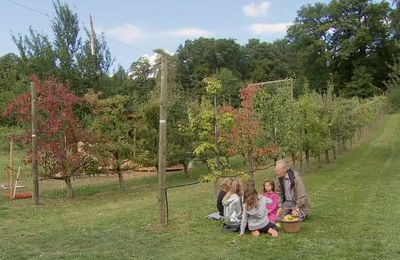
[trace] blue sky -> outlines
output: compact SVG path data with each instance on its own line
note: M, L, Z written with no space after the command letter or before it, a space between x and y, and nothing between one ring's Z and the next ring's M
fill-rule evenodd
M204 0L200 1L180 0L148 0L144 1L124 0L105 1L95 0L67 0L66 2L79 17L81 28L88 25L89 14L92 15L95 29L97 33L103 32L115 61L115 65L119 64L126 68L144 54L151 58L154 49L161 48L174 52L187 39L194 39L199 37L230 38L234 39L242 45L252 38L257 38L263 41L273 41L283 37L287 26L295 19L297 10L303 5L330 1L296 0L272 0L264 1L248 0ZM30 25L35 30L51 36L50 17L55 16L51 0L30 1L26 0L0 0L0 56L10 52L18 53L10 34L27 34Z

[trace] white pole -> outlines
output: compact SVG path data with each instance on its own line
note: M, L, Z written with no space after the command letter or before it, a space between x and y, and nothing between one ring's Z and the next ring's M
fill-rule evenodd
M15 183L14 185L14 189L12 198L15 199L16 192L17 186L19 179L20 170L20 166L19 165L18 170Z

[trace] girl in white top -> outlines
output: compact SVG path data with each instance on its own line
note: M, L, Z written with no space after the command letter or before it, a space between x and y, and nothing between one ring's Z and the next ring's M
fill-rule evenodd
M224 215L225 223L228 227L237 228L237 232L238 231L241 223L242 213L242 202L241 198L242 194L241 184L239 180L234 180L231 185L230 189L223 199L222 203L224 207Z

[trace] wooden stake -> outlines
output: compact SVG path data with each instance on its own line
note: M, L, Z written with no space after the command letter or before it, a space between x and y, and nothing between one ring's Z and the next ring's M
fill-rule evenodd
M167 87L167 62L165 54L161 54L161 87L160 106L159 137L159 152L158 175L158 180L159 194L158 198L159 210L159 221L160 225L166 225L166 193L165 177L166 169L166 142L167 112Z
M37 94L36 89L33 82L32 81L31 86L32 111L32 169L33 191L33 196L32 196L34 204L37 205L39 204L39 192L38 171L37 150Z
M8 170L8 184L9 190L8 195L9 199L12 199L13 178L13 139L11 138L9 142L9 153Z
M12 199L15 199L16 191L19 179L20 171L20 167L19 165L18 170L15 183L14 186Z

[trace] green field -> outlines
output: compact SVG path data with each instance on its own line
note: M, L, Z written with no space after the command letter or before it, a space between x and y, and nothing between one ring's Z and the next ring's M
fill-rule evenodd
M302 224L301 233L287 234L281 232L279 237L273 240L268 234L258 238L221 233L219 223L206 220L204 216L214 210L213 184L203 184L171 189L168 194L169 202L169 225L163 229L157 226L156 186L154 177L126 180L126 193L119 193L117 180L107 183L75 182L76 198L72 201L65 198L65 191L62 183L54 185L50 182L41 182L41 205L33 208L31 200L7 201L3 190L0 201L0 259L119 259L128 258L151 259L335 259L400 259L400 248L398 243L400 212L400 114L387 116L374 127L361 143L349 151L340 155L334 162L319 169L314 165L311 172L302 176L313 204L310 218ZM169 174L168 184L193 181L184 178L179 174ZM254 175L259 187L265 177L272 177L272 172L261 172ZM1 153L1 182L5 181L6 154ZM196 168L194 174L200 170Z

